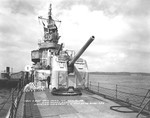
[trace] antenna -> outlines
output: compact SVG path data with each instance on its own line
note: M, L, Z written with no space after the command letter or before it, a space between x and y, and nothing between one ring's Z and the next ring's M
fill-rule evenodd
M49 22L48 20L49 24L51 19L52 19L51 14L52 16L51 10L52 12L52 5L50 3L49 9L48 16Z

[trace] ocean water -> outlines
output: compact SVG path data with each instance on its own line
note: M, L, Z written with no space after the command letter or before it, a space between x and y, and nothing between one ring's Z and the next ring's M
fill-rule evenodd
M114 84L115 86L116 84L122 86L127 86L133 88L139 88L150 89L150 76L134 75L128 76L130 75L102 75L90 74L89 77L89 81L94 82L98 82L102 84L109 85L107 84L112 85Z

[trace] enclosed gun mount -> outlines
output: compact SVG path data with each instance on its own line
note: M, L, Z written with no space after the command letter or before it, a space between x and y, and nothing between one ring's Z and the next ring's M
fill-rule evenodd
M65 56L62 56L62 59L64 59L64 62L57 62L61 65L63 65L62 68L58 66L56 71L52 72L55 73L51 75L53 75L53 78L57 78L57 81L51 83L55 83L52 88L53 88L52 93L54 95L72 96L77 95L82 95L81 90L80 88L84 88L86 86L88 78L88 70L86 61L82 59L80 57L83 53L92 42L93 41L95 37L93 35L85 44L75 56L67 59L66 60ZM80 61L81 59L83 61ZM80 58L80 60L78 59Z

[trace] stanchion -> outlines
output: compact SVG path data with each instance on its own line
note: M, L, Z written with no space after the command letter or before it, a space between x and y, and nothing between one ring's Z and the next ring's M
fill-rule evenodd
M116 83L116 100L117 98L117 93L118 85Z
M99 92L99 81L98 83L98 94Z
M11 113L11 118L13 118L14 113L13 115L14 105L14 90L13 88L11 93L12 95L12 100Z

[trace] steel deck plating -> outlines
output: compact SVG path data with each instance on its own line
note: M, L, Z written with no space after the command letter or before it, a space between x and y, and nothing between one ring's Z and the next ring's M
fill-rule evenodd
M22 118L20 117L27 118L101 118L135 118L137 114L136 112L130 113L122 113L114 111L109 108L112 106L114 106L119 105L111 101L100 96L89 92L84 90L81 92L84 93L80 96L56 96L52 95L50 91L48 89L44 91L30 92L28 92L24 93L22 99L21 98L21 103L17 112L17 118ZM129 109L125 108L122 109L125 110L129 111ZM142 118L147 118L143 116L142 116Z

